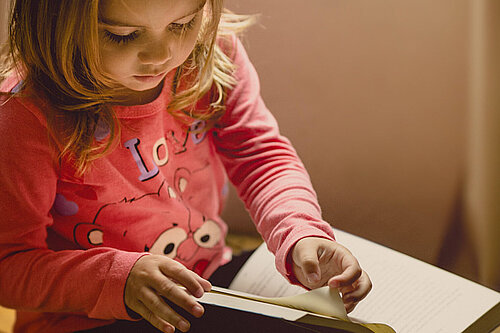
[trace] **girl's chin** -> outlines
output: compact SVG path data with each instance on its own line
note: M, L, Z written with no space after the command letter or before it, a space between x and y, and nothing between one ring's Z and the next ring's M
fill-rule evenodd
M126 89L119 94L123 96L122 98L118 98L119 102L118 103L122 105L133 105L146 104L156 99L161 92L163 85L161 79L160 82L154 84L148 85L141 85L140 88L132 85L124 88Z

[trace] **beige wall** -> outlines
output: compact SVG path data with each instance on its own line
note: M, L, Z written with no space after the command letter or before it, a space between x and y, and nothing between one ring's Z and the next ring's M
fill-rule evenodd
M452 222L460 220L461 191L464 171L466 114L468 99L468 0L386 0L382 1L364 0L269 1L265 0L228 0L228 6L239 13L261 13L260 26L252 27L245 39L248 51L260 75L264 99L279 121L283 133L291 139L309 170L323 208L324 218L335 226L433 263L455 264L453 256L464 246L452 247L458 239L448 237L446 250L441 249L447 235L459 235L459 225L452 226ZM224 216L235 230L251 230L248 220L233 198ZM467 261L460 269L468 276L474 275L474 267ZM466 250L466 259L472 254Z

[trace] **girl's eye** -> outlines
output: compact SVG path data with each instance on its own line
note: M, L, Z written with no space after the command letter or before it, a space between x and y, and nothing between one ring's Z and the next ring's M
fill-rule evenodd
M180 33L180 32L192 29L195 25L198 15L195 15L189 22L181 24L179 23L171 23L169 26L169 30L175 32Z
M120 35L114 34L106 30L104 30L104 35L106 39L112 42L119 44L125 44L132 41L136 39L138 35L138 31L135 31L129 34L125 35Z

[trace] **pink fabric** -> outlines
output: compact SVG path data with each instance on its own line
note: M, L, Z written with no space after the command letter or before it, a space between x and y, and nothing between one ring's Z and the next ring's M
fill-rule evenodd
M127 313L123 300L123 292L128 273L138 258L149 253L162 254L175 259L204 277L209 277L226 259L228 250L224 243L227 227L220 217L228 179L235 185L269 247L276 255L276 264L279 271L293 280L286 264L287 255L297 240L311 235L333 239L331 227L321 219L321 213L307 173L288 140L280 135L276 122L260 98L258 77L240 42L236 41L233 55L237 70L238 85L228 94L226 113L213 130L196 134L190 131L204 126L204 122L194 122L190 128L182 125L165 111L169 101L172 72L167 78L161 95L148 105L115 108L123 128L117 147L108 155L96 161L83 177L76 177L69 161L55 164L56 148L48 135L43 113L49 106L26 90L24 96L14 97L0 107L0 132L2 136L0 159L0 267L1 305L18 309L17 331L25 332L66 332L104 325L115 319L132 319ZM105 139L110 130L101 124L95 136L96 141ZM9 91L18 83L12 79L3 84L2 91Z

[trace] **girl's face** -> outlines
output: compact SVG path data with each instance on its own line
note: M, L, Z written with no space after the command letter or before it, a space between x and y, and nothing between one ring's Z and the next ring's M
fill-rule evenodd
M203 15L203 10L206 0L101 0L99 10L99 45L101 61L104 69L111 78L126 88L128 95L125 104L140 104L149 102L157 96L161 87L161 83L167 73L181 65L187 58L193 49L200 29Z

